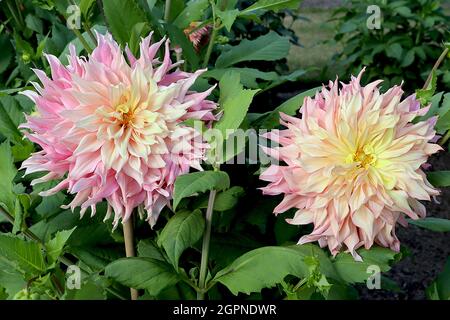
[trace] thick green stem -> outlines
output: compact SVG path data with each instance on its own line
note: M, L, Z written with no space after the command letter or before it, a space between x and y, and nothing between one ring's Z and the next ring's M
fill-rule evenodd
M450 130L448 130L444 136L439 142L439 145L444 146L450 138Z
M217 37L218 31L215 27L214 27L207 50L203 64L203 68L207 68L215 42L215 38Z
M135 257L134 239L133 228L133 220L131 216L127 221L123 223L123 229L125 245L126 257ZM130 288L131 300L137 300L139 295L137 290L133 288Z
M86 23L83 23L84 28L87 33L91 39L94 44L98 43L97 42L97 40L95 36L92 31L89 23L85 22Z
M165 22L169 22L171 6L171 0L166 0L165 6L164 19Z
M72 29L76 36L80 41L83 46L88 53L91 54L93 50L92 49L84 38L82 34L80 33L78 29Z
M211 55L214 46L215 40L218 34L219 29L217 26L216 16L214 3L212 2L211 1L211 5L213 17L213 30L211 36L205 56L203 64L203 68L207 68Z
M209 251L211 235L212 220L213 214L214 203L216 194L216 190L211 190L209 197L207 210L206 213L206 225L204 234L203 238L202 251L200 271L199 280L199 287L201 291L197 292L197 300L204 300L205 296L206 280L208 268Z

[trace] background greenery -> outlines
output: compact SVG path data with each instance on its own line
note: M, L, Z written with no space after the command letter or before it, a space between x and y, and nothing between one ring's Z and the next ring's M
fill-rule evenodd
M345 17L331 21L333 10L303 9L296 0L220 1L197 0L187 1L172 0L168 11L166 1L146 0L71 1L67 0L3 0L0 6L0 167L0 298L8 299L129 299L129 287L140 289L141 299L193 299L204 294L211 299L357 299L359 294L358 284L365 284L368 265L377 264L384 273L409 252L405 248L398 254L384 248L359 251L365 262L358 263L346 252L334 258L314 244L295 246L297 239L310 231L308 227L290 226L283 220L294 213L288 212L275 219L272 208L281 200L277 197L263 198L258 190L260 165L221 165L206 171L189 174L177 180L174 198L174 211L166 207L153 231L145 221L135 220L135 227L138 258L124 258L123 237L120 228L113 232L110 221L102 222L106 205L100 204L95 217L79 219L79 211L71 212L60 207L70 201L71 196L63 192L44 198L37 195L40 191L49 189L55 182L31 186L30 181L40 175L23 177L19 164L37 149L16 127L35 109L30 100L16 93L30 88L31 81L38 81L31 68L50 71L43 52L65 59L69 43L74 44L79 55L87 55L95 45L94 32L104 33L108 30L123 47L126 43L136 53L140 37L154 31L156 41L167 33L173 43L182 47L186 71L192 71L204 66L209 70L195 85L200 90L218 82L219 86L210 98L220 102L224 117L214 125L219 129L254 128L271 129L279 127L279 110L292 115L297 113L305 96L313 95L317 86L338 74L345 80L363 64L369 64L369 77L383 77L389 83L398 81L397 75L405 75L408 90L419 89L449 36L444 29L431 41L426 37L440 20L449 18L442 15L423 30L425 59L418 53L413 63L398 67L404 57L391 47L398 43L406 53L417 46L409 46L410 34L391 38L392 44L376 43L371 34L358 27L361 20L361 1L350 3L338 14ZM435 73L430 85L417 93L424 104L431 102L433 107L425 117L439 114L438 130L444 137L450 127L450 100L445 81L449 65L445 65ZM206 286L199 282L206 208L210 189L216 191ZM353 33L362 48L376 44L382 46L383 59L358 50L355 60L345 61L354 52L348 48L352 41L342 36L344 25L354 23ZM196 52L183 31L193 22L208 25L213 30L204 46ZM449 299L449 267L426 290L430 299ZM81 290L70 290L65 287L67 265L78 265L83 273ZM394 4L380 3L395 23L392 33L398 33L397 27L409 19L418 20L418 10L390 15ZM70 18L67 7L76 3L81 9L81 30L69 30L65 20ZM449 232L448 220L430 218L419 226L440 232ZM450 186L450 171L434 172L433 183L441 187ZM384 277L385 289L398 290L399 286ZM439 5L439 1L418 1L415 6ZM396 8L407 7L404 1L396 1ZM384 73L385 68L396 69L393 73Z

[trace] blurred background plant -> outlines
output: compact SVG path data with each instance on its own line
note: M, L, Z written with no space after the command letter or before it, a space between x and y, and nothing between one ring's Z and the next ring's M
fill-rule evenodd
M440 0L410 0L406 1L366 0L345 0L342 7L334 10L331 21L337 21L337 31L334 36L333 44L339 43L342 48L334 58L332 63L338 63L342 68L342 75L355 74L364 66L369 66L366 76L367 81L381 78L386 81L382 85L386 88L404 81L404 88L408 93L422 86L434 63L442 52L442 45L450 38L450 16L445 13ZM367 12L368 6L378 5L381 15L380 28L370 29L367 25L368 18L372 13ZM443 89L450 90L450 75L442 71L437 71L438 83ZM447 70L450 65L450 61L447 60L442 70Z

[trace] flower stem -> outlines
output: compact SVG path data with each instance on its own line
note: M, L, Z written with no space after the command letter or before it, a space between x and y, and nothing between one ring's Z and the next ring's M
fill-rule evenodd
M165 5L164 20L165 22L169 22L171 6L171 0L166 0Z
M95 36L92 31L89 23L85 22L83 25L85 30L94 44L96 45L97 44L97 40Z
M76 36L80 41L86 51L90 54L91 54L93 50L92 49L84 38L82 34L78 31L80 30L74 28L72 30Z
M426 89L429 85L432 79L433 72L437 71L441 63L442 63L446 56L449 52L449 48L445 48L443 52L441 54L438 59L435 63L423 87L423 89Z
M441 140L438 143L439 145L443 147L450 138L450 130L448 130Z
M217 36L218 32L218 31L215 27L212 32L212 34L210 40L205 57L203 65L203 68L206 68L208 65L209 61L213 48L216 36Z
M199 280L199 287L201 291L197 291L197 300L204 300L205 296L206 279L208 268L209 249L210 245L211 232L213 211L215 198L216 194L216 190L211 190L209 197L207 210L206 213L206 226L204 235L203 239L202 250L201 262Z
M133 222L132 215L127 221L123 222L123 230L125 245L126 257L135 257L134 239L133 230ZM137 300L138 298L138 292L135 288L130 288L131 298L131 300Z
M426 89L429 85L432 79L433 73L434 72L438 69L441 63L442 63L446 56L449 52L449 48L446 47L441 54L438 59L435 63L422 89ZM438 143L439 145L444 146L449 139L450 137L450 130L448 131L447 131L443 138L442 137Z
M211 3L213 18L213 30L211 36L210 41L208 45L207 52L206 52L203 64L203 68L207 68L215 42L215 38L217 37L218 31L219 29L216 24L216 18L215 7L213 3Z

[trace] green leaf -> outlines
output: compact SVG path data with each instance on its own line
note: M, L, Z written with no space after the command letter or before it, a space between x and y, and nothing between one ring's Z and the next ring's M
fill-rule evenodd
M407 219L408 222L412 224L420 227L423 228L437 232L450 232L450 220L446 219L437 218L431 217L427 217L429 218L425 218L417 220Z
M237 203L239 198L245 193L243 188L239 186L234 186L229 189L219 193L217 195L214 202L214 211L224 211L229 210L235 207ZM208 199L206 197L196 208L207 208L208 203Z
M432 98L436 90L437 82L437 76L435 71L433 69L431 80L427 87L423 89L420 89L416 90L416 98L420 101L422 106L424 106L428 105Z
M14 297L15 294L26 287L27 283L27 279L20 272L17 268L8 261L3 260L0 256L0 287L4 287L7 294L10 299Z
M259 79L266 81L273 81L278 79L279 75L275 72L271 71L272 72L264 72L256 69L248 68L229 68L223 69L216 68L207 71L203 75L203 77L213 78L219 81L227 72L232 71L238 73L240 76L241 82L245 87L250 88L260 88L256 80Z
M111 31L115 39L123 46L130 41L133 27L137 24L142 22L146 22L145 15L134 0L108 0L103 2L103 7L104 13L109 30Z
M410 8L405 6L401 6L394 9L394 13L395 12L401 15L401 16L408 17L412 15L411 10Z
M433 172L428 172L427 174L427 178L432 185L436 187L446 187L450 186L450 171L435 171Z
M442 103L438 110L438 114L439 116L435 127L438 133L444 133L448 130L450 129L450 93L446 93L444 96Z
M85 20L89 20L91 15L92 15L93 8L96 1L97 0L81 0L79 5L80 9L80 11Z
M263 117L257 119L256 124L261 127L267 129L272 129L278 127L280 124L280 111L288 115L293 116L296 114L303 104L305 97L311 97L316 94L320 87L318 87L303 92L293 97L286 101L274 110L268 113Z
M26 25L28 28L40 34L44 33L43 32L43 25L41 19L31 14L28 14L25 19Z
M10 42L9 38L5 35L0 34L0 46L2 49L2 53L0 56L0 74L2 74L7 69L11 62L13 57L13 49Z
M356 283L365 282L371 274L368 270L369 266L375 265L380 268L381 273L390 270L390 263L398 257L398 253L386 248L378 247L373 247L369 250L363 249L358 250L358 254L361 256L363 261L355 261L352 255L348 253L339 253L333 263L336 270L340 277L345 281L349 283Z
M22 123L24 118L18 105L15 99L11 96L7 96L3 97L0 97L0 133L12 141L16 143L22 143L22 135L18 128L18 126Z
M138 244L137 249L139 258L140 257L142 257L151 258L162 261L166 261L161 251L160 250L153 241L149 240L141 240Z
M147 289L151 295L156 296L164 289L175 284L180 280L178 276L171 265L162 261L150 258L124 258L113 262L105 267L105 275L111 278L125 286L137 289Z
M170 261L176 270L178 270L178 262L181 255L184 251L186 249L193 246L201 237L204 231L205 223L201 210L196 210L192 212L184 211L176 213L168 222L162 231L158 238L158 244L164 248Z
M46 268L42 251L38 243L26 241L17 237L5 234L0 234L0 260L7 261L12 264L17 266L18 270L19 270L27 275L33 276L40 275Z
M392 44L386 48L386 55L391 58L395 58L396 60L401 61L402 59L403 50L401 45L398 43L394 43Z
M228 31L231 31L231 29L237 17L239 16L240 12L238 9L221 11L216 5L216 13Z
M427 288L426 292L429 299L434 300L450 300L450 257L448 257L443 272L439 274L435 281Z
M14 96L4 95L0 93L0 133L13 143L12 152L15 161L22 161L29 157L30 154L34 149L33 143L27 139L23 139L23 136L17 127L25 121L23 113L25 111L29 111L27 103L29 101L28 98L18 95Z
M357 300L358 298L358 291L354 288L351 286L339 284L333 284L330 289L326 298L328 300Z
M103 247L70 247L69 252L73 255L81 262L85 265L89 267L92 271L99 272L103 271L106 266L110 263L123 257L120 250L122 246L118 247L107 248Z
M309 244L297 245L288 246L300 254L304 256L311 257L315 258L319 264L319 272L328 277L339 281L342 280L339 275L336 271L332 262L327 253L318 246L314 244L308 243Z
M408 51L404 57L402 57L401 61L402 61L400 66L405 68L406 67L410 66L414 61L415 57L415 53L414 49L412 49Z
M173 43L180 46L182 49L182 53L185 60L190 63L193 69L198 68L199 64L199 55L195 50L192 43L189 40L186 35L182 30L171 24L164 26L168 33L172 42Z
M271 287L280 282L288 275L293 275L299 277L305 277L308 273L308 267L304 261L305 256L292 248L286 247L262 247L246 253L237 259L230 265L217 273L213 281L223 283L235 296L240 292L248 294L252 292L259 292L264 288Z
M77 227L75 227L70 230L65 230L57 232L55 236L45 244L47 256L48 259L50 264L51 264L55 263L62 254L63 252L64 247L68 240L71 235L76 228Z
M230 182L228 175L224 172L220 171L203 171L182 175L177 178L174 186L173 205L175 211L179 203L183 198L191 196L197 193L201 193L210 190L216 190L220 191L229 188Z
M254 40L243 40L237 45L232 47L228 50L223 52L218 58L215 66L218 68L225 68L244 61L259 61L257 60L273 61L281 59L286 57L289 51L290 47L289 39L287 37L283 37L272 31L269 33Z
M0 206L1 206L10 213L15 212L15 196L13 190L13 181L17 173L17 169L14 165L14 161L11 152L11 148L8 141L3 142L5 143L0 144L0 191Z
M133 27L131 31L131 36L129 42L129 47L132 53L136 56L139 51L139 46L141 39L142 38L146 36L150 31L150 26L145 22L140 22L133 26Z
M106 293L103 287L91 281L86 282L82 283L80 289L67 290L66 293L65 300L106 300Z
M30 196L27 194L20 194L16 196L15 202L14 221L12 233L15 234L20 231L21 231L26 228L25 219L27 218L28 214L28 209L30 208L31 202Z
M205 10L209 7L209 0L192 0L187 3L186 7L176 18L173 23L175 25L179 28L183 29L189 26L190 23L194 21L202 20L203 15Z
M259 10L270 10L277 11L281 9L298 9L301 0L259 0L249 7L242 11L242 14L249 14Z
M234 71L230 71L223 76L219 84L221 95L219 100L224 113L218 122L215 123L214 128L220 130L225 141L232 132L240 126L246 115L254 96L259 90L244 89L240 82L240 75Z

